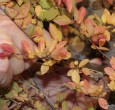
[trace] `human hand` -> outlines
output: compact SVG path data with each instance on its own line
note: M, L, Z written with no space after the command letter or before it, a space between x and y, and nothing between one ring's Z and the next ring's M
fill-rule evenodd
M13 45L14 51L14 53L18 54L22 54L22 50L21 41L24 40L28 41L30 43L30 47L33 52L34 50L34 48L33 48L35 45L20 29L6 16L4 12L0 10L0 45L3 44L8 44ZM30 62L24 61L24 57L22 55L18 55L18 57L15 56L17 55L12 55L9 57L0 58L0 87L4 87L9 85L13 77L13 75L17 75L21 73L25 70L29 68L32 63L33 62ZM0 54L2 51L2 49L0 49Z

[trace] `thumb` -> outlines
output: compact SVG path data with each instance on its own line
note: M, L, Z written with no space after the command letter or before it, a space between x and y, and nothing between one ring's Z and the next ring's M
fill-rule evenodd
M3 58L1 59L0 60L0 87L4 87L9 85L11 81L13 76L12 71L10 67L10 64L8 58Z
M0 87L4 87L9 85L11 81L13 76L12 71L10 65L10 63L8 57L1 57L0 60ZM7 36L9 35L7 35L3 32L0 31L0 45L1 45L5 43L5 44L9 44L12 45L12 41L10 37ZM3 52L2 48L0 48L0 54Z

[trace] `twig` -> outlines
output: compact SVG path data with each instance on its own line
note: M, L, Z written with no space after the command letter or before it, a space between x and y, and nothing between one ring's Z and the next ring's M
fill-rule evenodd
M18 105L15 103L12 105L7 109L12 110L14 110L12 109Z
M95 72L100 73L104 73L93 69L88 68L89 70Z
M12 110L14 110L12 109L18 105L21 105L21 103L19 103L16 101L12 99L10 100L14 103L7 109Z
M47 90L46 89L45 93L48 93L52 91L57 90L64 88L68 88L63 85L60 86L53 89Z
M52 110L56 110L56 108L55 108L53 103L50 99L45 93L40 84L37 78L36 79L34 75L33 78L33 80L36 85L37 85L37 89L42 93L45 98L47 102L50 106L52 109ZM32 73L31 70L29 68L28 72L31 74ZM32 74L32 75L33 75L34 74Z
M55 108L53 103L49 98L44 92L41 86L38 81L38 78L37 80L34 76L33 81L36 83L37 87L43 95L45 98L47 102L50 106L52 109L52 110L56 110L56 108Z

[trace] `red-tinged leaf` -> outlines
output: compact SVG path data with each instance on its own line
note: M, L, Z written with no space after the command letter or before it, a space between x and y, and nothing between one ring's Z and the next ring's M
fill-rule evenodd
M42 38L40 38L38 42L38 50L41 52L43 52L45 48L45 40Z
M8 57L12 54L14 53L14 49L12 45L4 43L2 44L0 44L0 58L7 57Z
M111 67L105 67L104 70L107 75L112 76L113 72L114 74L115 72Z
M90 71L88 68L82 68L82 71L84 75L90 75L91 72Z
M91 37L92 42L96 45L98 45L99 37L96 35L95 35Z
M79 10L76 8L74 10L74 20L77 21L78 17Z
M102 60L99 58L95 58L89 61L89 62L94 64L101 65L102 65Z
M115 68L115 57L111 57L110 62L111 65L114 70Z
M65 46L67 42L65 41L61 41L63 42L58 43L54 50L52 51L51 56L53 58L56 60L60 60L66 58L66 57L68 53L66 49L63 47Z
M63 1L66 6L68 11L71 12L72 10L73 4L73 0L63 0Z
M84 87L86 90L87 92L90 87L89 83L85 78L84 81Z
M106 39L106 36L104 34L100 34L99 36L98 34L99 39Z
M106 28L103 26L96 26L94 29L94 34L100 34L105 32Z
M61 60L65 58L66 58L66 57L68 53L66 50L66 49L63 48L59 50L57 48L55 49L54 50L51 54L51 57L55 59L56 60Z
M73 82L67 82L67 84L69 87L76 88L76 84Z
M60 49L66 45L67 41L61 41L61 42L57 44L56 48L60 50Z
M46 46L50 47L52 40L53 40L49 32L44 29L43 32L43 37L45 40Z
M83 7L82 6L79 10L78 15L78 19L76 20L79 25L83 20L86 15L87 12L85 8Z
M66 25L74 23L73 22L70 18L65 15L61 15L63 16L57 16L53 21L59 25Z
M85 21L86 30L87 30L89 36L87 37L91 37L94 33L94 26L96 25L94 21L89 18L88 17Z
M30 51L30 45L28 41L26 40L22 40L21 42L22 46L22 50L27 53Z
M108 109L108 103L105 99L101 98L98 98L98 102L101 108L102 107L104 109Z
M111 4L113 4L113 0L106 0Z
M62 4L62 0L58 0L58 5L60 6Z
M100 39L99 42L99 46L104 46L106 42L106 39Z

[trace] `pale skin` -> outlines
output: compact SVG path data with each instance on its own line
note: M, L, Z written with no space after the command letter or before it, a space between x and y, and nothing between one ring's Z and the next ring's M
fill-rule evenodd
M22 54L22 50L21 41L23 40L27 40L30 44L32 50L35 45L19 28L4 14L0 9L0 44L4 43L11 44L14 46L15 53L18 54ZM10 83L14 75L17 75L21 73L25 70L29 68L31 64L32 63L26 62L25 63L23 56L21 56L21 55L17 57L14 55L13 55L10 57L0 58L0 86L8 86Z
M14 47L16 55L17 54L22 54L22 50L21 41L23 40L27 40L30 44L31 50L34 51L34 46L36 46L14 23L0 10L0 44L5 43L12 44ZM20 74L25 70L29 68L32 64L32 62L25 61L23 56L21 55L17 57L14 55L13 55L10 57L0 58L0 87L4 87L8 86L11 82L14 75L16 75ZM77 96L73 97L77 99L77 103L82 109L83 110L87 110L88 106L90 107L93 106L91 98L79 93L78 92ZM52 75L51 77L54 77L54 79L48 83L46 87L43 89L47 89L48 91L49 87L50 89L54 89L50 87L50 86L51 83L58 87L60 84L59 80L62 80L62 82L66 82L69 81L66 77L60 76L61 79L55 79L55 76ZM45 78L47 79L44 79L44 78L41 80L49 82L47 80L51 78ZM71 108L73 105L71 102L70 104ZM54 100L56 99L52 97L52 100ZM49 77L51 76L49 74ZM57 75L59 75L58 73Z

